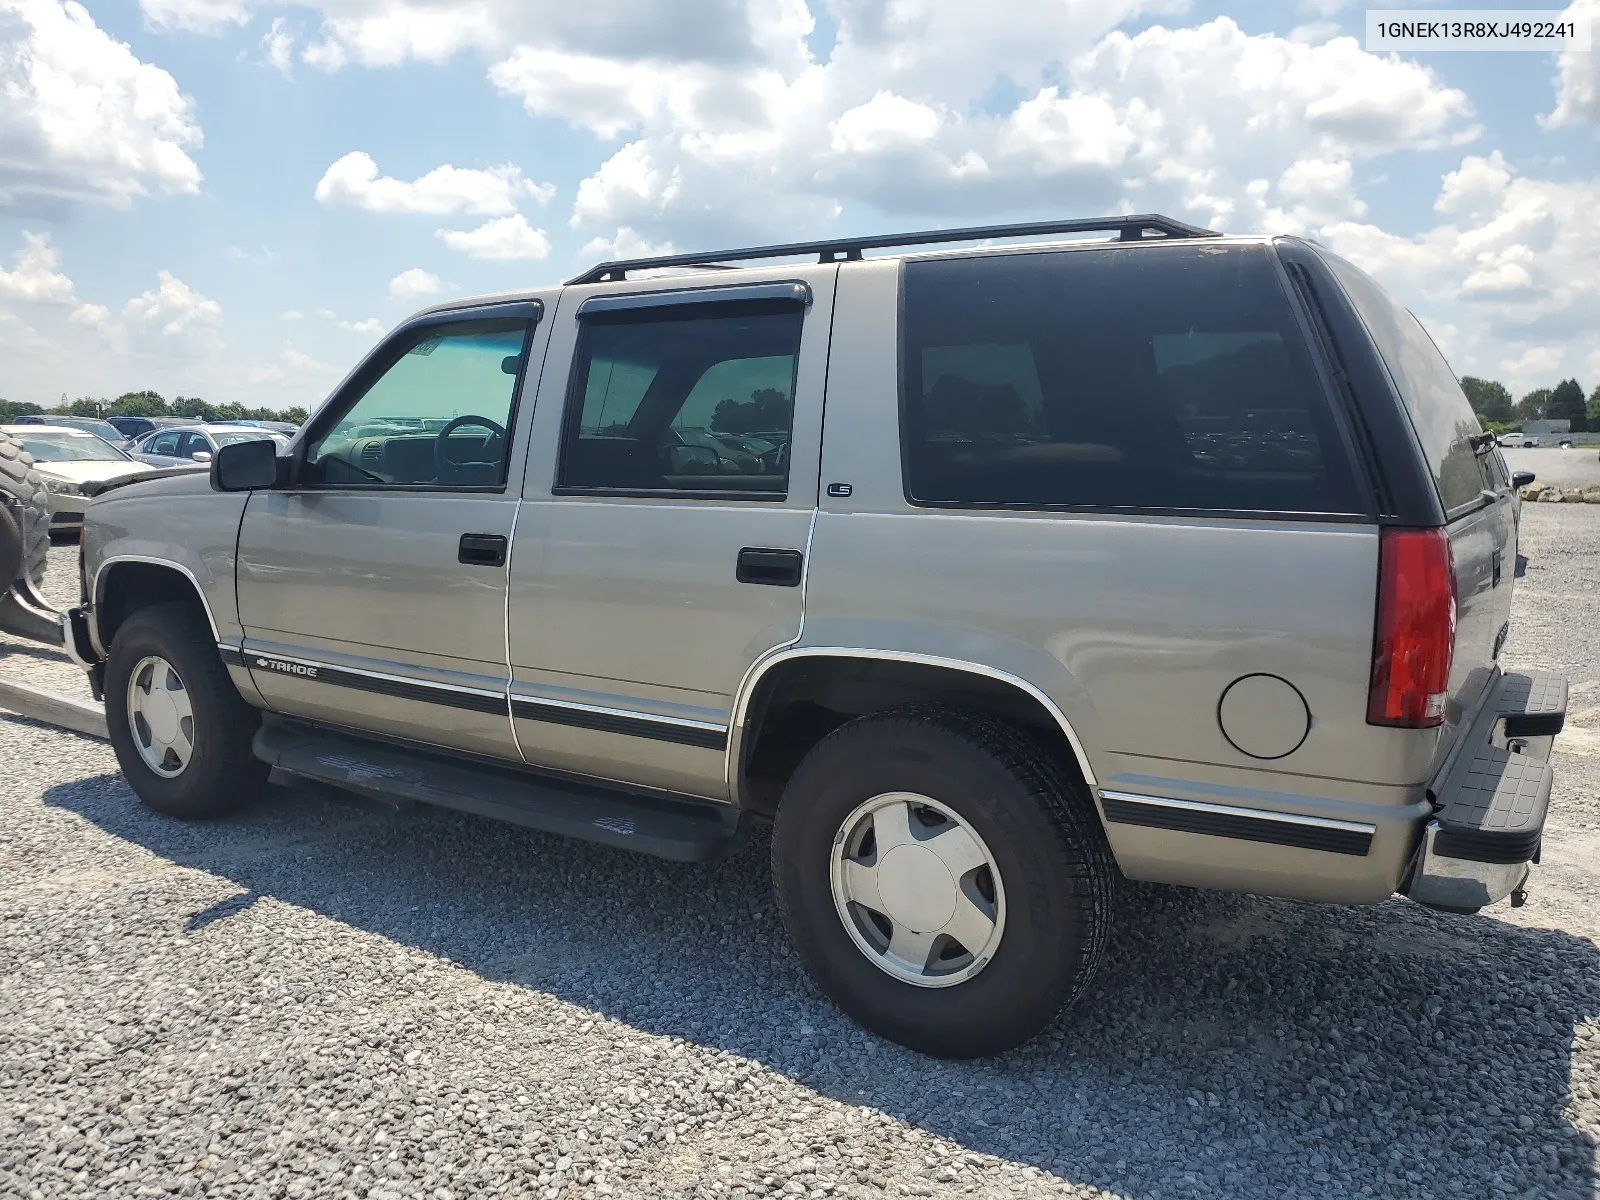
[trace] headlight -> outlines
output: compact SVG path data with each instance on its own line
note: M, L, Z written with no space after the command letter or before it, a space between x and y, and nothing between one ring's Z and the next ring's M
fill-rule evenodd
M80 496L85 495L79 485L69 482L46 477L44 481L48 492L61 495Z

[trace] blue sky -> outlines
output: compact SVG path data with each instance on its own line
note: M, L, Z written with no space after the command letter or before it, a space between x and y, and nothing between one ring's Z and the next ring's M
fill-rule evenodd
M276 406L316 403L388 326L432 298L552 282L610 254L965 223L1149 209L1230 230L1313 235L1371 269L1430 325L1460 371L1502 378L1518 392L1574 373L1589 390L1600 374L1600 54L1369 54L1361 47L1366 11L1334 0L1219 5L1158 0L995 0L978 7L923 0L616 0L579 6L544 0L323 0L291 6L244 0L0 0L0 397L41 402L141 388ZM1600 24L1600 0L1579 0L1573 15Z

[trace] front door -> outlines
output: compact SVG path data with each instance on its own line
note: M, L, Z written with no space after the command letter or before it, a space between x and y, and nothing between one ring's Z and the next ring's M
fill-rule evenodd
M774 275L770 283L707 288L703 280L566 288L554 323L511 570L509 639L514 723L524 756L535 764L717 799L727 799L725 754L733 696L754 659L798 637L803 607L803 567L815 507L827 346L836 266L816 266Z
M441 315L401 328L314 419L300 452L290 488L252 494L242 522L237 571L244 660L266 701L277 711L408 740L517 760L508 719L505 632L506 558L518 506L520 449L526 445L527 414L519 412L519 387L531 361L539 305L521 302Z

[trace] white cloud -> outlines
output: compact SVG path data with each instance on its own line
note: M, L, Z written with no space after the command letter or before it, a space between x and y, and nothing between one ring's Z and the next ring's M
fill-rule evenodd
M1591 49L1587 51L1566 51L1558 55L1558 72L1556 82L1556 106L1544 121L1551 126L1582 122L1600 124L1600 0L1577 0L1564 11L1561 21L1584 22L1590 28Z
M222 310L219 304L197 292L167 271L160 270L157 287L132 298L123 306L120 324L121 333L128 347L134 351L161 352L183 355L205 354L220 350L223 344L221 336Z
M1503 359L1499 363L1500 370L1507 378L1525 380L1548 380L1551 382L1536 386L1551 386L1557 378L1565 356L1563 346L1529 346L1517 356ZM1521 393L1532 388L1519 386L1514 389L1514 393Z
M342 330L368 336L375 336L384 332L386 327L381 321L374 317L357 321L339 320L335 323Z
M249 18L249 6L242 0L140 0L140 6L148 22L157 28L186 30L192 32L211 33L218 32L230 25L244 24Z
M280 314L280 319L284 321L298 321L304 318L304 314L302 311L295 309L289 309Z
M1450 325L1459 331L1450 352L1457 373L1507 376L1502 380L1516 392L1554 383L1559 374L1577 374L1600 345L1600 231L1592 217L1600 203L1600 179L1555 181L1524 177L1500 154L1466 156L1457 169L1443 176L1435 206L1442 223L1407 238L1355 221L1332 222L1317 235L1380 279L1429 326Z
M297 403L311 407L321 400L344 373L340 368L321 361L288 343L271 360L249 363L238 371L233 384L258 389L257 395L271 398L269 402L279 410Z
M657 56L670 61L701 60L726 64L742 63L793 50L793 43L810 31L812 20L802 0L679 0L667 6L654 0L612 0L604 6L573 4L565 0L322 0L320 38L304 53L306 61L325 70L340 70L348 65L393 66L408 61L438 62L469 48L491 57L504 54L507 47L542 44L579 54L618 54L634 58ZM143 0L147 4L171 0Z
M1275 36L1249 36L1227 17L1188 29L1153 26L1134 36L1115 31L1083 46L1049 82L1042 78L1054 50L1072 45L1069 37L1040 35L1031 60L1010 40L957 21L979 60L985 46L1006 56L963 66L944 50L895 41L853 7L841 20L840 44L829 61L785 78L771 71L723 72L717 89L682 71L670 103L632 105L637 134L579 184L573 210L574 227L627 225L651 234L695 230L714 213L727 225L821 227L851 200L889 212L987 216L1006 209L1058 209L1065 194L1080 211L1110 210L1123 201L1237 229L1295 230L1362 215L1354 190L1358 162L1398 150L1454 144L1476 137L1468 98L1414 62L1368 54L1348 36L1310 45ZM986 112L975 94L962 94L963 80L993 82L996 65L1028 63L1009 72L1023 99L997 112ZM595 74L639 89L656 65L617 63ZM513 91L509 69L494 68L490 78ZM571 115L589 120L590 109L580 104ZM881 50L869 64L865 47ZM1040 80L1030 92L1020 80Z
M643 238L633 229L625 226L619 228L611 239L596 237L585 243L580 252L583 258L607 261L667 255L674 253L674 245L670 242L652 242Z
M938 133L941 123L940 114L932 108L886 91L879 91L870 100L843 113L830 126L830 148L837 153L859 155L874 155L928 142Z
M490 220L470 231L438 229L435 235L450 248L465 253L471 258L498 261L527 260L542 260L550 254L551 244L544 230L532 227L520 212L510 216Z
M289 75L291 71L293 49L295 40L294 35L287 30L285 19L280 17L273 20L267 33L261 41L267 62L284 75Z
M1294 27L1287 36L1290 41L1315 44L1327 41L1341 34L1342 28L1338 23L1330 21L1313 21Z
M14 256L14 267L9 272L0 267L0 298L25 301L70 304L76 301L73 284L70 278L56 270L61 259L48 234L23 232L24 247Z
M197 193L202 175L186 151L202 141L189 101L170 74L135 57L127 45L109 37L79 4L54 0L0 0L0 177L0 211L54 212L77 200L123 207L152 188L169 193Z
M323 204L349 204L367 211L381 213L506 215L514 211L524 197L543 203L553 194L553 187L523 179L521 169L509 164L479 170L457 168L448 164L435 168L412 182L379 176L377 165L370 155L356 150L333 162L316 185L315 198Z
M101 328L106 326L110 320L110 310L104 305L92 303L85 303L76 308L68 318L71 323L90 328Z
M412 299L437 294L444 291L444 285L440 278L420 268L412 268L397 275L390 280L388 290L390 297L400 299Z

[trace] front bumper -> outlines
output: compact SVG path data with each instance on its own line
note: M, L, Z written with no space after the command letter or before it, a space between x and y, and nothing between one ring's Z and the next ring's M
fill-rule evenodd
M1549 756L1554 736L1563 728L1567 704L1567 681L1549 673L1502 675L1471 729L1463 736L1464 744L1429 790L1436 811L1425 827L1403 892L1416 901L1445 911L1472 912L1512 894L1515 900L1538 857L1554 778Z

